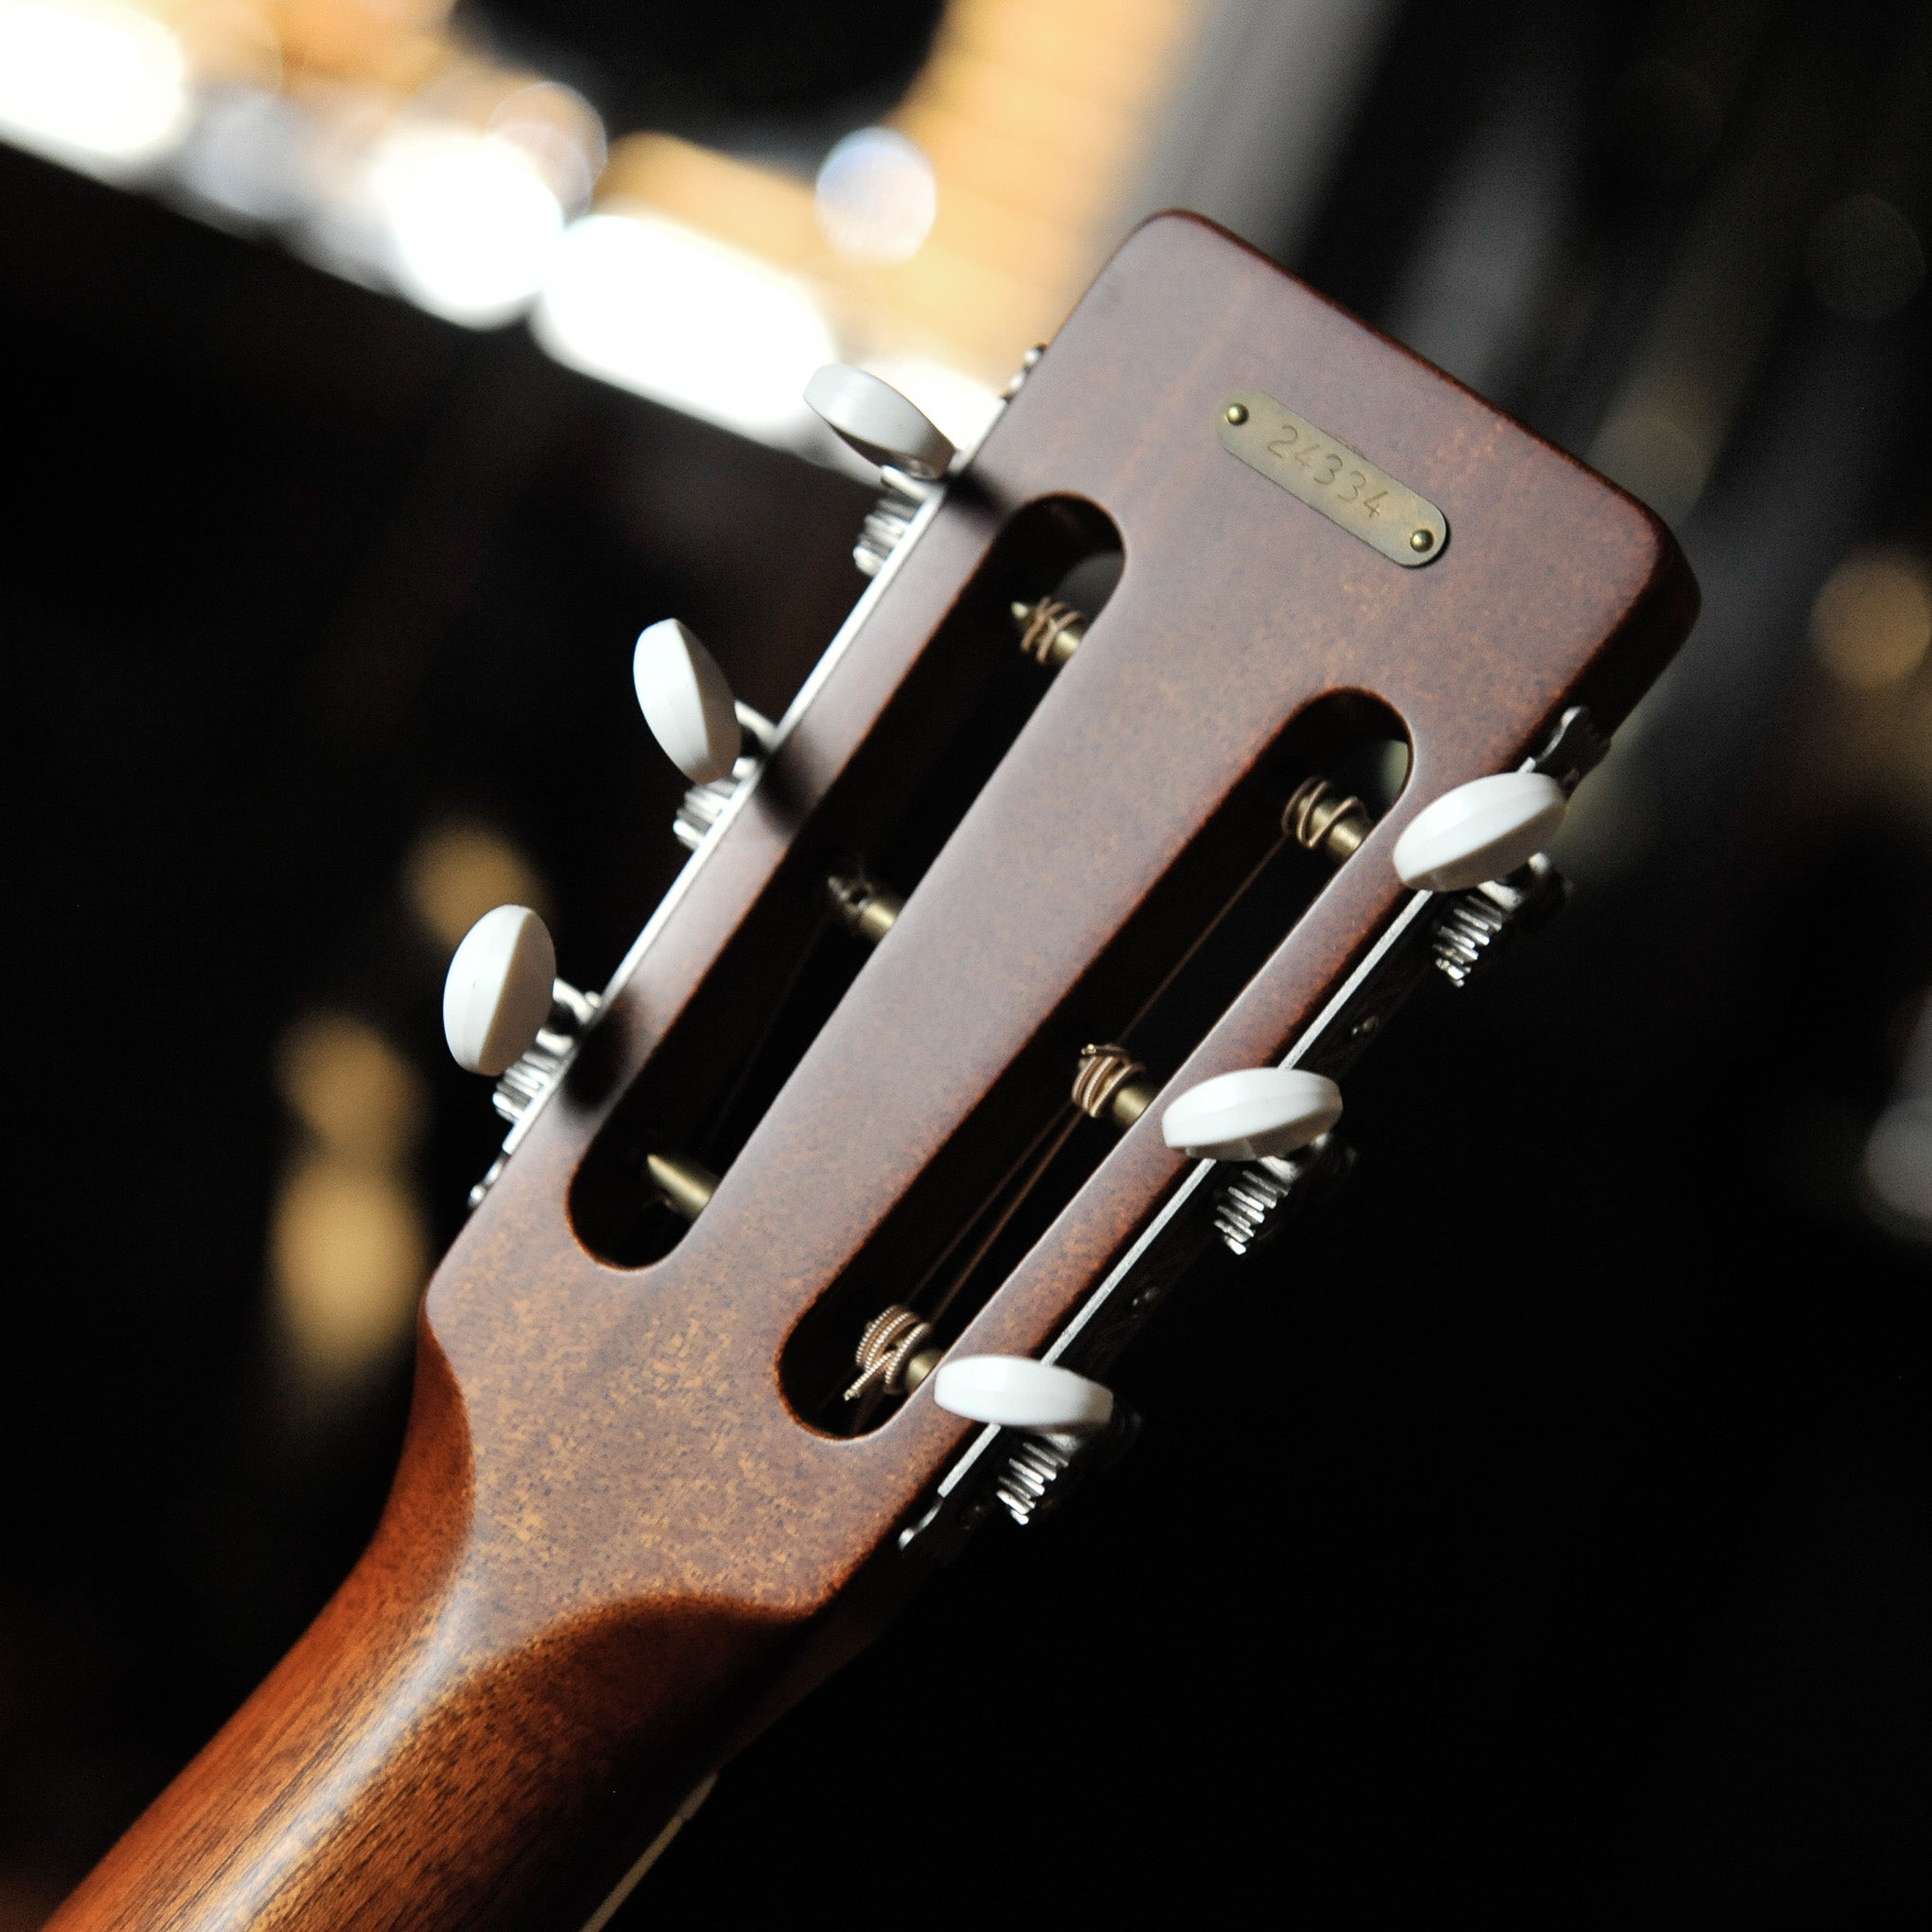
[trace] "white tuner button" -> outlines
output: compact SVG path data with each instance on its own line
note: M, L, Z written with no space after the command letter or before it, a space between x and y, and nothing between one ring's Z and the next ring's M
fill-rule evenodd
M1113 1419L1114 1398L1109 1388L1071 1370L1023 1356L980 1355L943 1362L934 1376L935 1400L939 1407L969 1420L1044 1433L1065 1433L1101 1429Z
M1461 890L1511 873L1546 846L1562 824L1567 809L1566 796L1555 779L1535 771L1516 771L1472 780L1445 794L1422 810L1396 841L1392 855L1395 869L1404 885L1437 893Z
M876 466L894 468L922 482L943 476L955 455L955 446L913 402L882 379L850 366L833 364L818 368L807 383L803 399L849 446Z
M643 630L634 652L634 681L640 708L660 747L683 774L696 784L707 783L729 777L742 746L741 724L729 683L705 646L686 625L675 619L663 619Z
M1182 1094L1165 1109L1161 1123L1165 1143L1196 1158L1245 1160L1288 1154L1307 1146L1334 1126L1344 1109L1339 1087L1324 1076L1296 1068L1265 1067L1239 1070L1210 1078Z
M550 1014L557 961L551 936L539 915L526 907L507 903L482 916L455 951L445 981L442 1011L446 1039L455 1060L467 1070L494 1077L501 1074L529 1047Z

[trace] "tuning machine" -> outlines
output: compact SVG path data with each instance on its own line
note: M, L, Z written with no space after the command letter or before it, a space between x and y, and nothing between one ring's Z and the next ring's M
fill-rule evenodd
M1025 1526L1066 1495L1072 1476L1118 1459L1137 1433L1140 1420L1103 1385L1057 1365L1015 1355L977 1355L942 1362L933 1379L935 1404L950 1413L1015 1432L1021 1438L1008 1452L993 1482L994 1494L1018 1524Z
M1454 985L1463 988L1494 955L1499 939L1545 924L1568 903L1568 885L1543 849L1564 824L1572 792L1609 750L1584 707L1566 709L1544 750L1517 770L1470 781L1435 799L1412 819L1393 847L1392 862L1404 885L1446 898L1430 934L1433 963Z
M1514 871L1543 848L1563 823L1568 797L1554 779L1531 768L1471 780L1434 799L1413 818L1395 844L1391 861L1404 886L1441 894L1464 890Z
M1562 910L1570 897L1570 885L1547 855L1539 851L1503 877L1488 880L1451 897L1434 924L1429 940L1434 966L1458 989L1463 988L1495 957L1498 943L1512 934L1539 930Z
M1275 1066L1232 1071L1204 1081L1176 1098L1164 1111L1160 1124L1166 1144L1191 1156L1229 1164L1231 1170L1215 1190L1214 1229L1234 1254L1243 1256L1281 1224L1287 1214L1340 1182L1351 1167L1353 1155L1333 1132L1343 1111L1342 1094L1333 1080L1301 1068Z
M904 476L895 470L882 470L882 491L872 509L868 512L851 554L854 564L868 578L876 576L910 532L913 522L931 494L934 487Z
M883 471L891 470L924 484L943 477L957 456L955 445L909 398L876 375L847 364L824 365L807 382L803 400L857 455Z
M663 752L694 783L680 805L672 828L682 842L694 851L755 764L755 759L740 755L744 736L752 737L761 757L771 744L774 727L760 714L735 699L722 670L690 628L676 619L664 619L641 633L634 653L634 681L641 712ZM903 909L903 899L859 871L829 874L824 883L828 903L843 924L871 944L883 939Z
M1190 1155L1228 1164L1230 1173L1218 1185L1213 1225L1235 1254L1243 1255L1296 1209L1331 1190L1352 1168L1354 1154L1333 1131L1343 1110L1340 1089L1324 1076L1294 1068L1243 1069L1208 1079L1177 1097L1161 1117L1166 1144ZM1083 1112L1125 1129L1142 1118L1158 1096L1143 1066L1117 1045L1095 1045L1082 1049L1071 1098Z
M982 1355L958 1358L939 1366L933 1397L939 1407L969 1420L1046 1434L1082 1435L1104 1428L1112 1419L1116 1403L1111 1391L1102 1385L1063 1368L1028 1357L1006 1355Z
M445 977L442 1009L445 1037L454 1060L466 1070L496 1078L492 1104L510 1126L504 1151L470 1194L473 1209L495 1181L528 1120L557 1084L601 1004L599 995L581 991L557 976L554 942L543 920L528 907L502 904L478 920L456 948Z
M554 943L542 919L528 907L503 904L479 919L455 951L445 980L442 1010L446 1041L456 1061L466 1070L496 1077L495 1108L513 1125L522 1119L555 1082L599 1007L599 999L557 977Z
M916 403L880 377L846 364L822 367L806 385L804 401L854 453L878 469L883 493L866 519L853 552L854 564L868 578L877 575L909 534L916 517L959 463L960 452ZM1058 670L1080 646L1090 619L1084 612L1050 598L1012 602L1010 612L1021 635L1021 649L1049 668ZM1001 402L1011 401L1044 354L1044 345L1029 349Z
M503 1153L470 1195L473 1209L498 1177L525 1122L558 1082L601 1003L597 995L581 992L557 976L554 943L543 920L530 908L504 904L482 916L457 946L444 981L443 1011L445 1036L454 1059L467 1071L497 1076L493 1103L512 1128ZM677 1154L653 1154L645 1163L650 1185L681 1218L695 1221L715 1190L718 1178L700 1165Z
M1230 1252L1241 1258L1279 1231L1288 1219L1325 1198L1348 1177L1355 1161L1354 1150L1333 1132L1323 1134L1292 1154L1268 1156L1233 1165L1215 1189L1213 1218L1214 1230Z
M1185 1091L1166 1107L1160 1122L1165 1144L1192 1157L1222 1161L1247 1161L1297 1153L1331 1131L1344 1111L1341 1093L1334 1082L1322 1075L1293 1067L1273 1066L1234 1070L1208 1079Z
M908 398L881 378L848 365L829 365L817 370L805 386L804 401L850 449L879 470L883 494L866 520L853 551L854 564L866 576L876 576L909 533L913 521L953 465L957 453L949 438Z
M633 653L633 682L640 710L661 750L691 783L673 819L673 833L694 851L729 803L738 787L770 748L775 727L760 712L737 700L722 669L693 631L675 617L650 624L638 636ZM756 749L748 755L742 750L747 737Z
M1160 1121L1167 1145L1194 1157L1223 1161L1254 1159L1297 1152L1329 1132L1340 1118L1343 1103L1339 1088L1327 1077L1295 1068L1266 1067L1230 1071L1199 1082L1170 1102ZM1150 1109L1158 1093L1142 1065L1116 1045L1095 1045L1082 1048L1071 1097L1082 1112L1124 1129L1133 1125Z

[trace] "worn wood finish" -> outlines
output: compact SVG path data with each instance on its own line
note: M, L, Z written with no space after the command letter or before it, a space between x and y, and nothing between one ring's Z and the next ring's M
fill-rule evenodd
M1415 754L1406 792L1176 1078L1278 1058L1400 901L1387 850L1414 809L1452 785L1517 761L1578 695L1614 725L1689 627L1695 593L1672 540L1641 508L1204 223L1169 216L1139 230L1082 303L934 524L868 610L762 782L700 864L617 991L596 1045L444 1260L426 1298L415 1417L391 1504L369 1552L301 1644L54 1920L60 1930L265 1925L431 1929L572 1923L687 1790L741 1739L806 1638L918 1504L968 1431L920 1393L871 1436L829 1440L788 1412L776 1364L800 1316L862 1256L885 1218L1291 715L1333 689L1375 691L1407 721ZM624 1272L596 1262L571 1235L565 1191L583 1152L746 915L1015 508L1050 492L1090 497L1117 520L1127 544L1122 584L683 1242L660 1263ZM1218 400L1242 385L1277 395L1443 507L1453 541L1428 569L1401 570L1225 454L1212 431ZM966 1333L965 1348L1037 1351L1184 1172L1150 1116L1127 1135Z

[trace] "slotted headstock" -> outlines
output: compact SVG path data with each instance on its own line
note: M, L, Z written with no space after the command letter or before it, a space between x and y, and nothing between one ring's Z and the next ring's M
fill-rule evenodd
M1393 1004L1443 956L1447 900L1404 886L1392 855L1419 811L1462 784L1535 760L1568 783L1683 637L1696 595L1670 535L1634 501L1201 221L1165 216L1139 230L1105 270L970 460L929 496L799 698L760 746L611 985L566 1071L531 1118L429 1288L410 1448L376 1547L308 1640L140 1829L177 1832L222 1790L231 1822L152 1897L216 1897L242 1882L339 1905L345 1924L514 1923L602 1895L650 1829L770 1710L825 1671L892 1593L1011 1482L1006 1437L946 1411L904 1361L848 1400L868 1325L903 1306L933 1354L1043 1356L1095 1374L1212 1239L1252 1232L1296 1167L1252 1168L1247 1204L1162 1136L1168 1101L1216 1074L1282 1063L1338 1078ZM365 1845L435 1836L439 1905L399 1909L395 1865L322 1863L290 1838L289 1814L317 1807ZM664 1161L718 1181L679 1217L665 1208ZM1065 609L1109 582L1118 579L1067 650ZM94 1883L100 1909L134 1894L112 1863ZM316 1736L284 1748L296 1703Z

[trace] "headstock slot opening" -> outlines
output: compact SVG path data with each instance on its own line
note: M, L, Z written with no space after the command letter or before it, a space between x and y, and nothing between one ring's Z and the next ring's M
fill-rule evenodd
M1009 519L863 744L795 831L777 873L662 1038L586 1154L570 1188L569 1209L577 1238L599 1260L623 1268L645 1267L671 1253L689 1226L652 1192L642 1174L650 1154L674 1151L721 1174L725 1172L864 966L869 950L831 915L826 879L861 873L903 898L912 892L1051 687L1052 673L1021 654L1010 609L1048 597L1079 597L1089 618L1097 617L1123 575L1122 540L1111 519L1086 500L1054 496L1025 505ZM791 809L782 750L750 807L783 817Z
M1335 859L1303 846L1283 827L1284 803L1312 777L1359 800L1370 821L1380 820L1402 792L1411 765L1410 734L1386 702L1347 690L1318 697L1289 722L1163 876L1021 1056L899 1203L846 1277L802 1318L780 1354L780 1384L800 1418L830 1435L861 1435L886 1422L897 1404L888 1397L845 1401L854 1375L853 1349L868 1319L889 1305L906 1306L934 1326L929 1347L949 1347L1100 1168L1120 1138L1117 1128L1076 1110L1069 1096L1083 1045L1101 1039L1122 1043L1163 1084L1282 944L1340 868Z
M1358 800L1371 824L1382 820L1405 787L1412 760L1408 736L1400 717L1381 700L1353 691L1329 693L1296 717L1257 779L1236 794L1209 834L1228 840L1222 876L1233 876L1245 859L1249 866L1182 957L1115 1035L1162 1081L1183 1062L1291 932L1345 862L1300 845L1282 824L1283 803L1306 778L1326 780L1333 796Z

